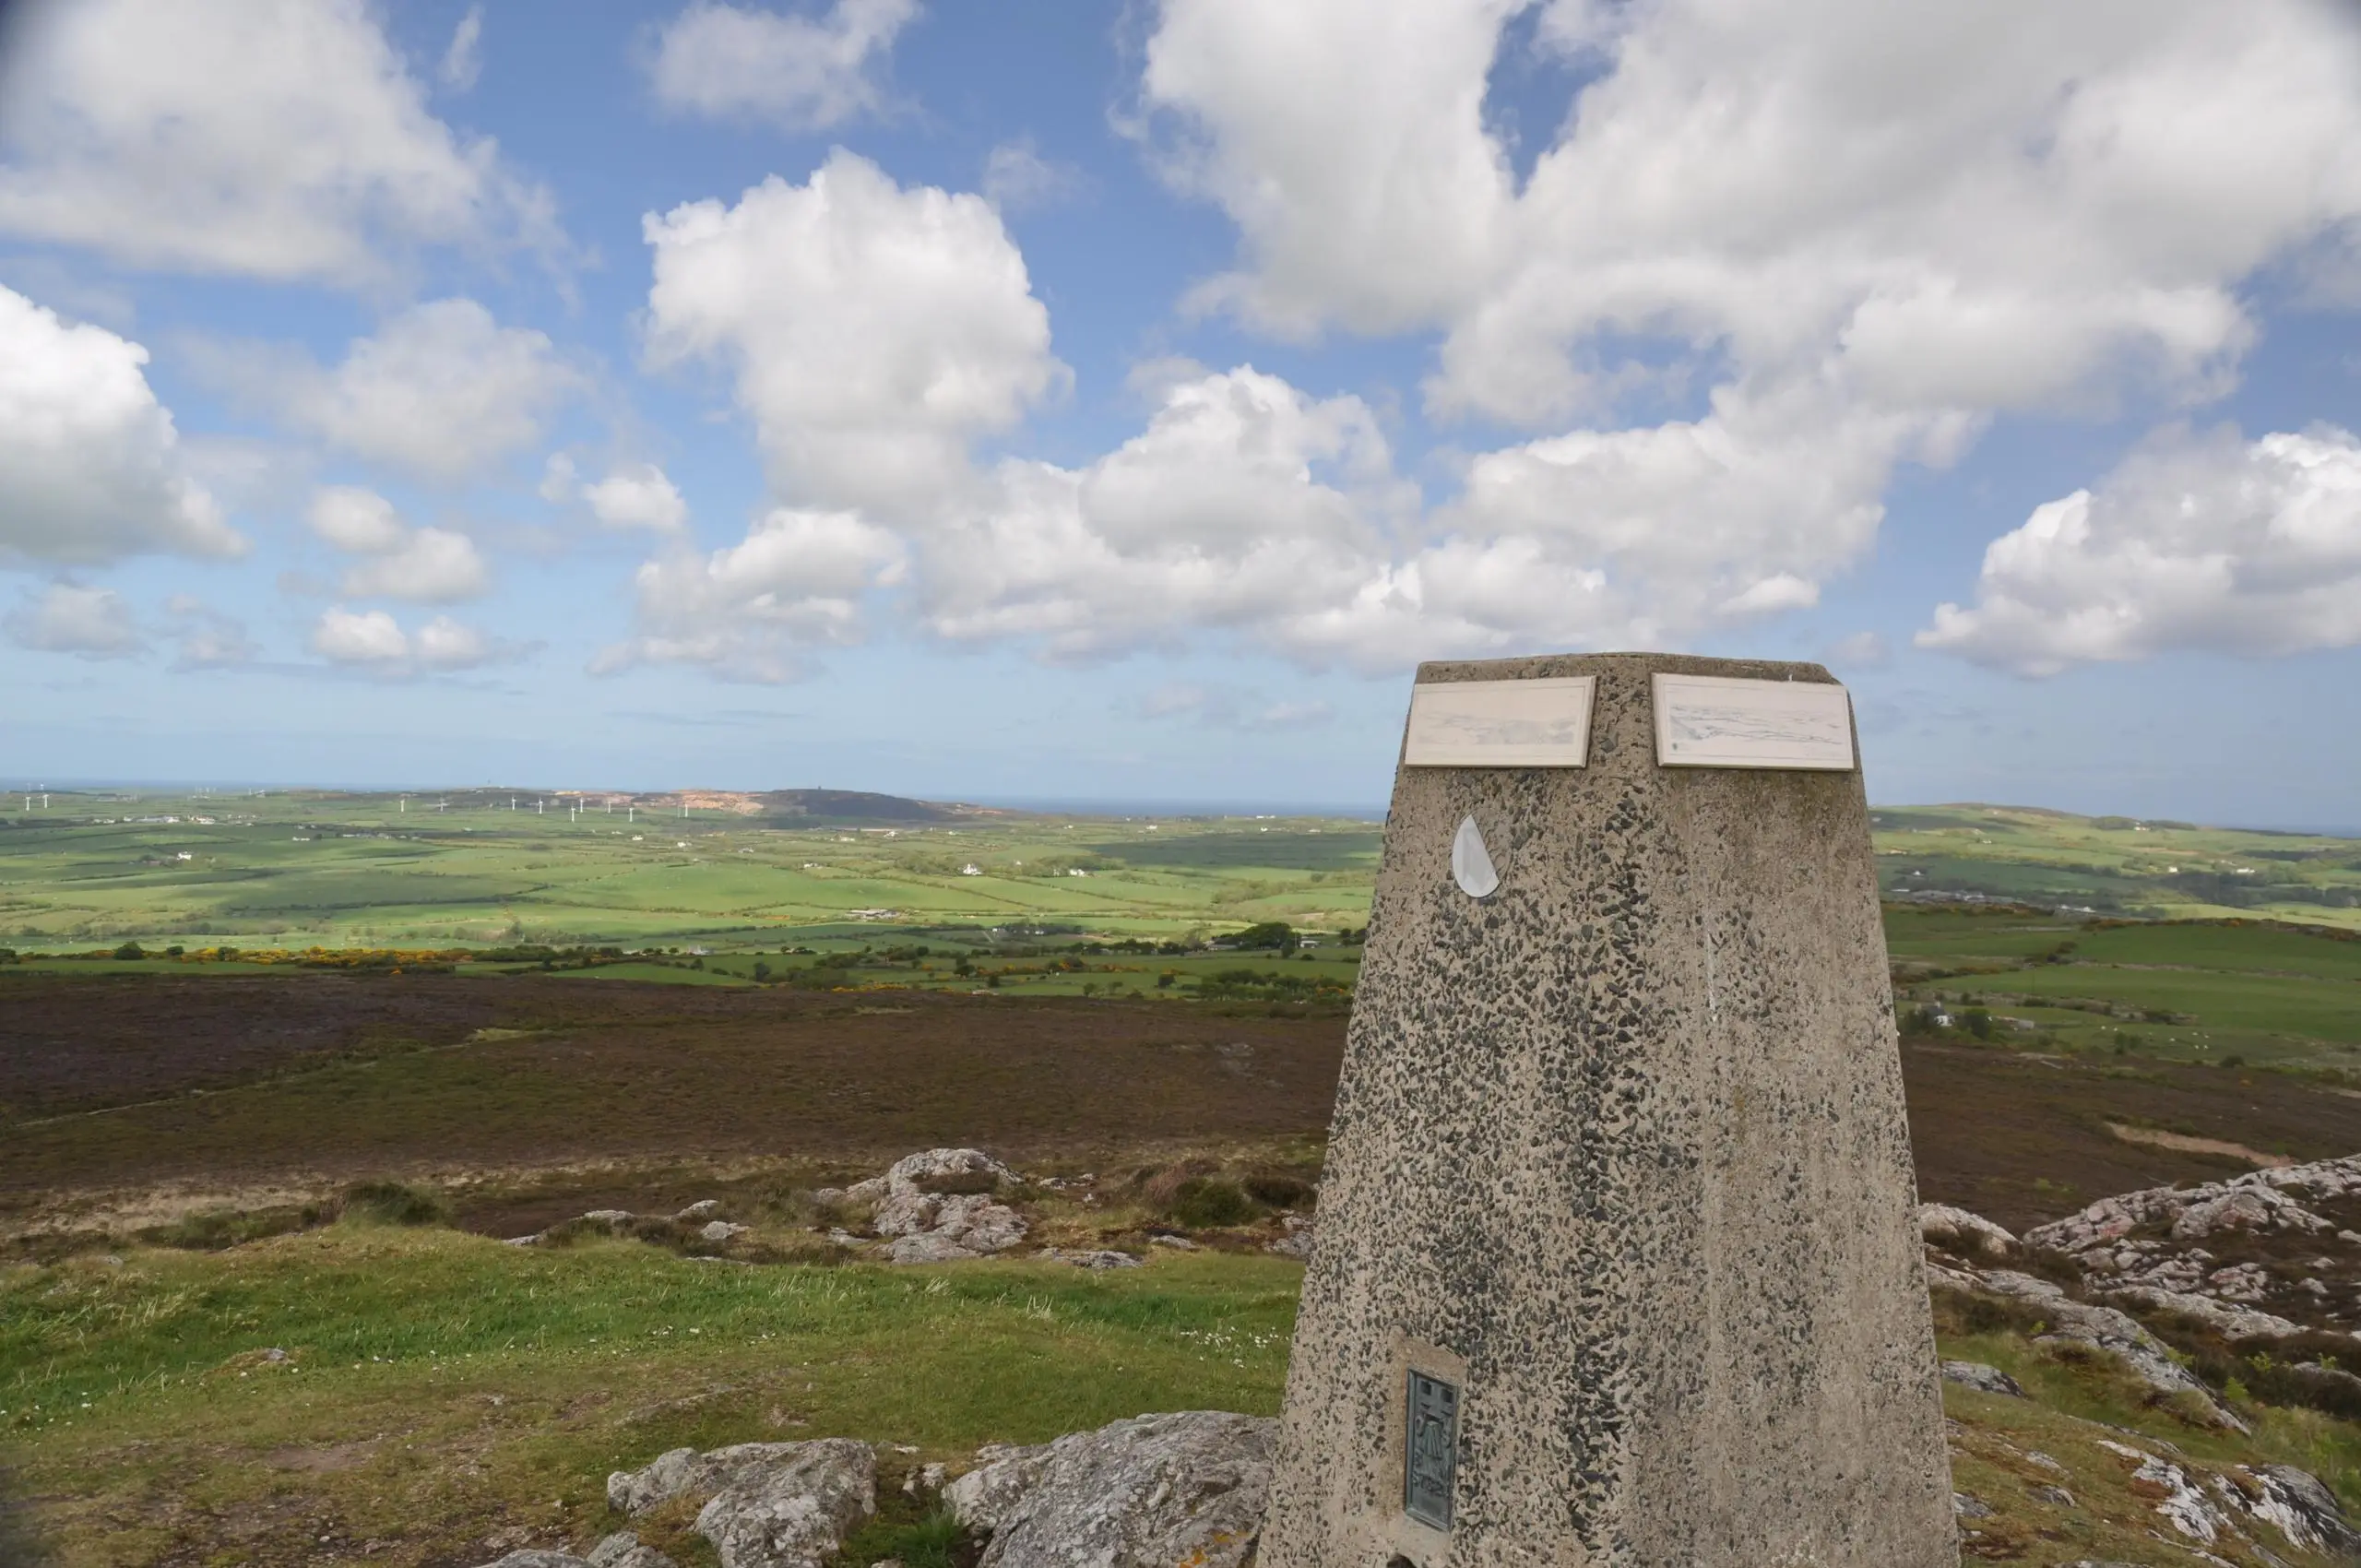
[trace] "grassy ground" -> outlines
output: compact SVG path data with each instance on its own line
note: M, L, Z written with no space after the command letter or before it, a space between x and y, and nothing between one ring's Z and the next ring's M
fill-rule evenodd
M343 1225L210 1255L149 1251L0 1272L0 1425L72 1563L471 1562L523 1541L586 1545L608 1526L603 1478L677 1445L843 1434L908 1447L906 1463L963 1458L985 1441L1036 1441L1146 1410L1206 1407L1270 1413L1279 1398L1299 1266L1277 1257L1161 1254L1144 1269L1090 1274L1059 1265L985 1263L934 1270L698 1264L634 1241L524 1252L457 1232ZM682 1519L662 1519L655 1534L685 1564L713 1561Z
M675 1446L849 1434L884 1445L885 1487L925 1461L964 1462L981 1443L1036 1441L1150 1409L1275 1411L1300 1269L1284 1259L1234 1253L1157 1253L1144 1269L1093 1274L1039 1263L983 1263L929 1269L699 1264L632 1241L526 1252L446 1230L346 1224L209 1255L148 1251L0 1271L0 1425L65 1562L114 1568L178 1563L425 1565L478 1562L521 1545L585 1547L622 1522L604 1506L603 1478ZM2315 1413L2247 1405L2251 1439L2197 1429L2146 1402L2108 1367L1964 1321L1938 1299L1941 1353L1999 1365L2034 1396L2023 1401L1946 1386L1955 1486L1993 1513L1972 1521L1966 1560L2186 1562L2111 1441L2198 1464L2296 1463L2361 1503L2361 1429ZM715 1561L677 1506L635 1526L689 1568ZM2226 1539L2216 1556L2244 1566L2263 1561ZM2281 1562L2316 1562L2266 1536Z
M1903 1010L1935 1005L1961 1017L1975 1007L2000 1016L2002 1033L2032 1034L2040 1048L2086 1053L2121 1052L2140 1059L2267 1065L2361 1083L2361 943L2328 927L2305 928L2238 919L2190 923L2115 922L2011 909L1970 910L1889 906L1886 925ZM2034 1029L2012 1029L2006 1020L2018 1020Z

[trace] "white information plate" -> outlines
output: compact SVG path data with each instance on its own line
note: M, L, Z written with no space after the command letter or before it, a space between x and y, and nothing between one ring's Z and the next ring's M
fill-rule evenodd
M1415 684L1413 688L1404 758L1406 766L1579 767L1585 766L1596 676Z
M1753 680L1657 673L1652 678L1659 766L1850 771L1856 766L1848 694L1844 686L1832 683Z

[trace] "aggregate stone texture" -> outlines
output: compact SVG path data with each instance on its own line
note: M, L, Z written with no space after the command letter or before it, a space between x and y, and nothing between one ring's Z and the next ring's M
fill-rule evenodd
M1422 665L1420 682L1596 676L1586 768L1399 768L1348 1041L1290 1371L1261 1568L1610 1564L1632 1568L1953 1568L1958 1551L1867 804L1860 773L1659 767L1649 682L1655 671L1828 683L1819 665L1605 654ZM1448 1533L1403 1513L1402 1383L1410 1366L1460 1384L1458 1469ZM1458 823L1474 814L1502 880L1480 901L1455 885L1448 861Z

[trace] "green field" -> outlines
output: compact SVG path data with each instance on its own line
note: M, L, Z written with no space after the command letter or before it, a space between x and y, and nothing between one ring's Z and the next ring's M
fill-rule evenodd
M433 946L528 943L767 948L784 933L848 936L869 931L900 934L928 927L1183 939L1272 920L1327 932L1364 923L1381 837L1372 824L1347 819L1180 819L1156 822L976 813L920 823L794 822L724 810L651 804L587 812L510 810L506 792L426 799L300 790L257 797L49 795L47 807L0 814L0 944L61 950L129 940L189 946Z
M754 797L535 797L492 790L428 797L303 791L243 796L53 795L0 818L0 943L44 968L136 941L150 955L114 972L184 968L202 953L205 972L246 972L262 950L440 949L433 961L486 975L552 967L587 979L741 986L765 982L984 991L1026 996L1196 997L1342 1005L1355 980L1382 829L1353 819L1067 817L868 799L886 817L826 819L757 809ZM1883 808L1872 814L1901 1005L1999 1014L2001 1039L2022 1045L2346 1069L2361 1042L2361 944L2334 938L2361 927L2361 842L1982 806ZM1320 944L1286 957L1208 947L1227 933L1276 921ZM564 950L609 948L593 961L569 964Z

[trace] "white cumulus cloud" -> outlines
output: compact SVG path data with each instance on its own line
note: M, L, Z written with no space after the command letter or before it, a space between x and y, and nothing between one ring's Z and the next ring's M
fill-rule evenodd
M1171 386L1145 432L1081 470L1012 459L997 469L989 499L925 535L919 573L921 611L933 632L953 639L1013 637L1038 642L1055 656L1084 658L1180 640L1192 631L1218 627L1299 649L1320 640L1317 624L1338 605L1350 603L1392 556L1391 524L1416 508L1416 494L1392 473L1390 453L1373 413L1355 397L1312 400L1281 379L1245 367Z
M2082 662L2131 660L2181 648L2272 656L2361 643L2361 440L2343 429L2322 427L2242 441L2234 431L2165 437L2135 455L2096 485L2036 507L2023 526L1995 540L1986 552L1974 606L1941 605L1916 642L2024 675L2047 676Z
M390 612L380 611L355 612L338 605L323 612L310 636L312 650L330 662L392 674L454 671L520 656L525 651L488 636L480 630L439 614L412 632L405 629Z
M905 564L905 548L895 535L849 513L777 508L753 522L742 542L703 555L684 549L644 564L636 572L636 636L601 652L592 669L604 674L649 661L698 665L725 679L764 683L793 681L805 671L801 647L853 643L865 634L863 601L872 590L898 582Z
M1358 658L1566 640L1677 640L1726 620L1805 606L1874 541L1896 466L1952 462L1996 413L2105 410L2127 393L2197 405L2227 390L2256 328L2241 288L2260 268L2308 255L2361 223L2361 23L2317 0L2266 0L2231 11L2197 0L1895 6L1856 0L1752 8L1703 0L1610 6L1587 1L1163 0L1147 49L1141 92L1156 155L1175 185L1218 204L1239 228L1236 266L1195 289L1191 303L1277 335L1436 333L1427 411L1527 427L1533 439L1469 458L1465 490L1322 616L1272 625L1278 641ZM1539 11L1535 46L1562 64L1574 102L1521 178L1487 101L1488 80L1517 13Z
M391 502L371 491L354 486L327 486L315 493L306 513L306 520L318 536L338 549L355 553L377 553L398 549L409 533Z
M0 562L97 563L150 551L230 557L243 552L247 541L228 525L213 494L189 472L173 422L146 380L147 350L97 326L68 323L21 295L0 286Z
M342 362L324 369L300 349L257 350L256 345L205 339L189 344L194 362L211 379L338 451L434 482L452 485L480 476L516 452L538 443L552 410L584 385L584 376L539 329L501 327L481 303L451 297L409 307L386 320L374 336L352 340Z
M213 608L190 594L175 594L164 605L172 632L179 646L173 668L184 671L235 667L252 662L263 651L240 621Z
M929 187L903 189L868 160L839 150L801 186L773 178L745 192L735 206L702 200L643 220L655 256L646 351L655 366L711 359L733 374L738 404L753 418L777 491L789 501L826 508L864 505L893 514L925 507L965 482L970 440L1006 429L1068 377L1050 351L1048 312L1032 294L1024 258L983 198Z
M659 467L644 463L619 468L599 481L584 486L581 495L599 522L613 529L643 529L663 533L678 532L685 527L688 515L685 500Z
M0 231L94 249L125 265L358 285L382 285L420 244L562 246L546 192L507 172L491 140L462 138L425 109L422 92L364 0L65 0L30 7L0 84Z
M58 581L31 596L6 617L5 627L12 643L25 648L102 659L125 657L145 651L147 644L128 602L116 590Z
M343 577L341 591L349 597L397 599L419 602L449 602L480 597L490 588L489 569L470 538L453 530L426 527L412 530L397 549L354 566Z
M767 121L794 131L825 128L878 108L881 98L874 73L900 30L919 13L918 0L839 0L823 15L813 18L755 7L696 0L660 29L648 67L656 101L671 110L726 119Z
M369 557L345 572L339 592L350 598L391 598L420 602L447 602L479 597L490 588L490 569L474 541L462 532L432 527L411 528L403 523L391 503L374 493L355 486L331 486L316 491L305 517L315 534L342 551Z

